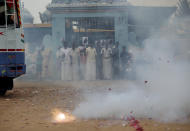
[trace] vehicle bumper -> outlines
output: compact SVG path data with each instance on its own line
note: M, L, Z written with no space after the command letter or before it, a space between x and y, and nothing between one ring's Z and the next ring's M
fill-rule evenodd
M0 65L0 77L4 77L5 78L6 77L11 78L15 78L20 76L26 73L26 65L24 64L16 64L12 65Z

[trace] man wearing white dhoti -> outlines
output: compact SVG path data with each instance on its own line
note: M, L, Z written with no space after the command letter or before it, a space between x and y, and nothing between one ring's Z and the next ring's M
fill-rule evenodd
M105 80L111 80L112 78L112 49L108 47L108 44L106 44L106 47L101 50L101 52L103 59L103 76Z
M75 47L75 43L74 45L73 43L71 53L72 63L71 61L72 65L72 80L74 80L75 81L80 79L79 74L79 50Z
M86 50L85 46L81 44L78 48L78 49L80 53L79 56L80 54L79 61L79 69L80 67L79 71L80 73L79 72L80 76L80 79L83 80L85 79L85 76L86 72L85 74L86 68Z
M85 79L88 80L96 80L96 58L97 52L96 54L96 49L91 46L93 45L89 45L89 46L86 50L87 59L86 64L86 72Z
M68 47L67 49L67 45L68 44L64 43L64 47L62 48L61 49L61 53L60 53L62 58L61 67L62 65L61 72L62 72L61 75L61 79L65 81L69 81L72 80L72 76L71 63L71 51Z

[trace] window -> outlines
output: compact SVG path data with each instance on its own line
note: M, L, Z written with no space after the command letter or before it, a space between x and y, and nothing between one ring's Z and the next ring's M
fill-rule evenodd
M0 26L2 27L6 27L6 22L8 27L16 25L17 29L18 28L20 27L19 22L17 10L16 6L14 8L14 4L16 5L16 0L4 0L0 0ZM5 1L6 1L6 5L5 6Z
M4 0L0 0L0 26L5 26L6 21L5 20L5 5Z
M91 41L106 39L106 40L110 40L110 39L114 41L115 37L115 26L114 17L78 17L70 18L72 17L67 17L65 21L66 37L66 41L73 41L78 42L82 39L80 38L86 38L86 37Z

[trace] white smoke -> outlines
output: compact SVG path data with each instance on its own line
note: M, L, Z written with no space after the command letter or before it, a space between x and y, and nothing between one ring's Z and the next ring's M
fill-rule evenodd
M142 118L152 118L156 120L168 122L178 120L183 120L187 118L190 113L190 94L189 96L190 88L190 66L189 61L190 56L189 52L190 48L189 44L189 40L185 40L180 38L176 31L170 30L176 28L177 24L173 25L165 26L159 31L161 32L155 34L148 39L144 41L145 46L143 50L137 50L132 48L135 61L134 66L136 70L136 75L137 79L134 83L130 84L126 83L125 87L127 87L126 91L118 92L111 91L111 93L106 93L100 92L88 95L85 94L85 100L74 110L73 114L80 118L91 119L104 118L108 118L112 117L116 118L120 118L125 115L129 115L132 110L135 117ZM117 85L118 87L124 85Z

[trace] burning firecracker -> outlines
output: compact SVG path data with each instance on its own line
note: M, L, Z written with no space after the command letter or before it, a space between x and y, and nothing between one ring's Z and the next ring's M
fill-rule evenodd
M53 118L53 122L56 123L64 123L71 122L75 120L75 117L70 114L65 112L61 112L60 110L56 109L55 108L52 112Z

